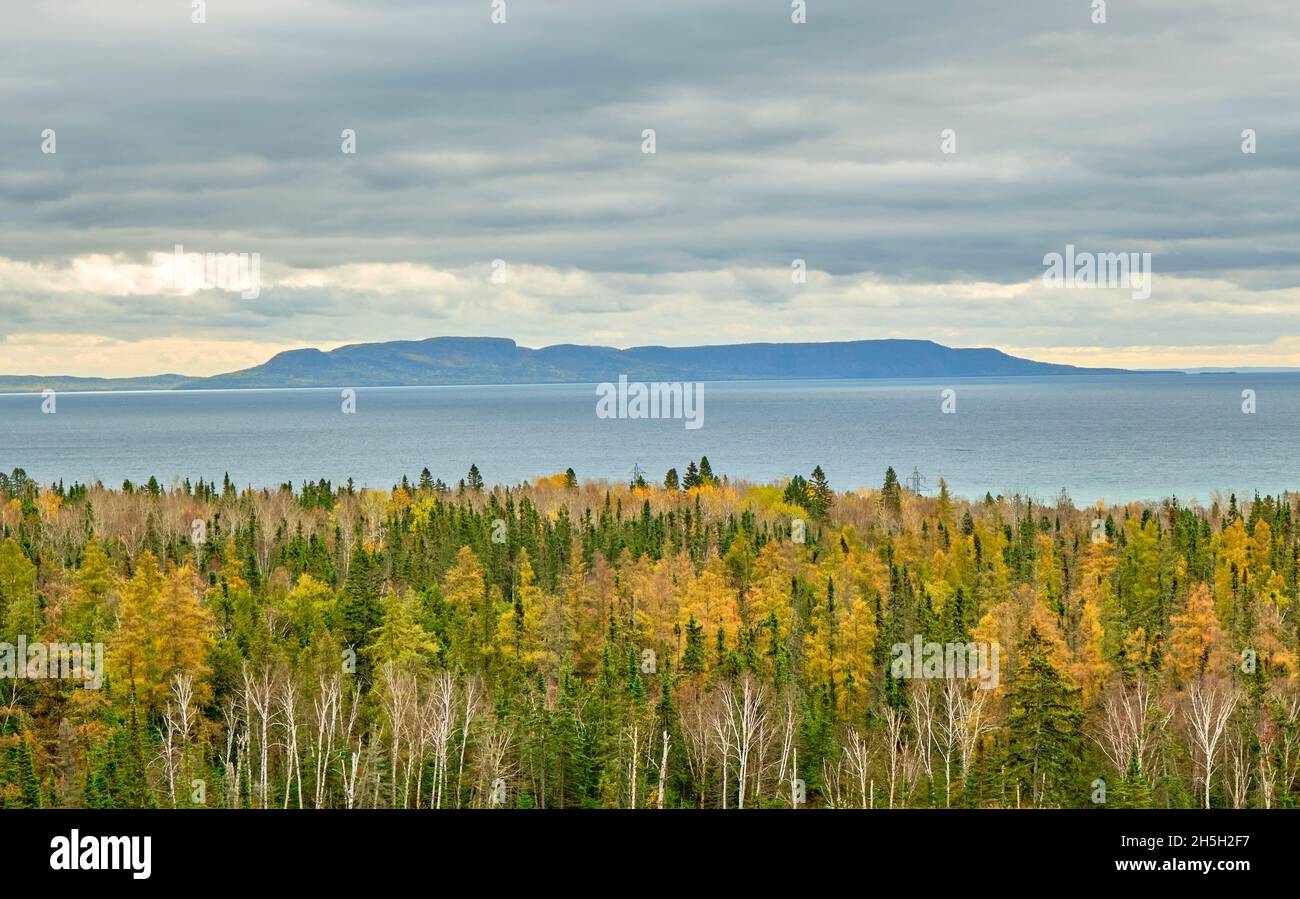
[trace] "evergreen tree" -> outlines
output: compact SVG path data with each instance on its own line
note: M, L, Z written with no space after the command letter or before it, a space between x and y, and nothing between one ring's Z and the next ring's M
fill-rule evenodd
M1031 625L1025 638L1018 648L1019 669L1012 684L1007 728L1009 733L1008 772L1037 803L1077 805L1083 792L1078 782L1078 764L1082 747L1082 713L1077 690L1054 665L1049 656L1050 646L1036 625Z
M881 501L886 512L895 518L901 515L901 486L894 469L890 465L886 472L881 495Z
M1133 809L1151 808L1153 804L1153 797L1151 788L1139 769L1136 756L1132 756L1127 771L1107 796L1107 804L1112 808Z
M682 662L682 670L688 673L699 673L705 671L706 659L705 634L703 625L698 622L692 614L686 625L686 639Z
M821 520L826 517L833 501L834 495L827 478L820 465L814 468L811 476L809 486L811 506L808 511L816 519Z
M468 488L476 492L481 492L484 488L484 481L476 464L471 464L466 477L465 483Z
M699 469L694 461L690 461L688 465L685 475L682 481L682 488L685 490L690 490L701 485L702 482Z
M716 479L707 456L702 456L699 465L699 479L702 486L712 485L716 483Z
M337 631L345 647L349 647L358 653L356 674L365 682L369 681L373 663L368 653L362 651L373 642L373 633L382 623L384 618L381 561L380 557L358 543L354 548L345 581L336 605Z
M794 475L787 484L783 493L783 502L803 509L815 517L814 496L807 481L801 475Z

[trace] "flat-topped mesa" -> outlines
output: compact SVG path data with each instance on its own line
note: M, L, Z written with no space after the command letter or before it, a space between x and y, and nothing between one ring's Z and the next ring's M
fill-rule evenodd
M1090 369L1018 358L992 348L952 348L927 340L884 339L830 342L760 343L674 347L663 346L611 347L563 343L539 348L522 347L511 338L441 336L428 339L348 344L326 351L308 347L280 352L261 365L209 377L156 379L137 378L128 384L107 378L88 389L168 389L421 386L541 383L605 383L624 375L635 381L693 381L897 379L1121 374L1124 369ZM0 390L31 390L31 379L0 376ZM70 379L44 378L41 383L62 390Z

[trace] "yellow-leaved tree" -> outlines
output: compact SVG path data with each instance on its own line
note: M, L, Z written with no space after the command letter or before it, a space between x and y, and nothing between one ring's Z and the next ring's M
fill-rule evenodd
M134 575L122 583L117 630L108 648L108 669L116 690L133 698L146 708L159 707L165 702L173 674L186 674L194 679L194 697L201 703L211 698L211 689L204 679L209 670L207 659L213 640L211 616L201 600L198 579L188 565L173 568L164 575L153 552L146 551L140 556Z
M4 637L12 643L21 635L32 641L38 640L43 626L43 618L36 592L36 567L27 557L20 545L12 538L8 538L0 546L0 622L3 626Z
M407 588L400 591L390 590L384 601L384 618L382 624L372 632L373 642L368 649L376 670L392 665L393 671L418 674L438 651L438 642L420 624L418 603L413 592Z
M483 619L486 588L481 563L470 546L462 546L458 552L455 563L448 571L443 580L443 598L451 610L453 660L471 671L477 670L490 650L490 634Z
M1214 587L1213 602L1220 623L1225 625L1232 620L1234 610L1243 590L1243 583L1249 578L1248 557L1248 538L1242 521L1239 517L1230 525L1226 526L1213 542L1215 561Z
M195 698L203 703L211 699L211 690L204 677L208 672L207 657L213 643L211 615L200 599L200 586L194 571L187 565L173 567L166 577L156 600L154 626L154 664L158 679L166 690L171 677L176 674L187 674L193 677Z
M873 650L877 636L877 626L874 605L866 596L856 594L849 597L847 611L843 614L836 668L842 674L844 686L838 697L840 715L856 719L866 712L869 696L870 679L873 669Z
M704 628L707 635L714 637L719 629L725 632L727 645L734 646L740 625L736 593L728 584L724 575L722 561L714 553L698 576L689 580L679 600L678 609L678 623L684 630L692 616Z
M1089 707L1102 690L1110 675L1110 666L1106 660L1103 647L1104 633L1099 605L1096 600L1091 598L1084 601L1079 626L1078 643L1071 669L1072 678L1082 687L1082 701L1085 708Z
M515 583L513 603L500 613L497 632L500 650L503 656L530 672L535 671L545 656L543 625L545 602L543 592L536 582L535 575L526 549L521 549Z
M109 636L112 623L112 611L110 599L115 586L112 564L96 538L92 536L84 546L80 566L76 572L68 610L63 623L66 631L73 639L103 641Z
M121 598L116 632L108 647L107 666L115 690L147 706L153 695L160 690L161 684L155 680L157 674L152 665L154 636L153 631L158 600L163 591L164 577L152 552L146 550L138 559L134 574L122 583L119 591Z
M1218 666L1219 660L1216 655L1221 651L1222 635L1215 607L1215 600L1208 586L1203 583L1197 583L1190 592L1185 613L1171 616L1172 632L1169 657L1170 668L1180 684Z

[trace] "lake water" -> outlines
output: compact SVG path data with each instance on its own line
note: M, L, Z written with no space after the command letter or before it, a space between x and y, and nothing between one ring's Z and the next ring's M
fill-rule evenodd
M40 483L102 480L109 487L156 476L164 485L184 477L220 480L226 471L240 485L268 486L321 478L386 488L425 467L452 485L476 462L488 483L513 483L573 467L581 479L628 480L636 464L653 480L706 454L717 473L764 483L823 466L836 490L879 485L888 464L904 479L916 468L934 492L942 475L958 496L1021 492L1051 501L1064 487L1077 503L1177 496L1207 502L1213 489L1243 495L1300 488L1295 449L1300 421L1300 374L1275 373L900 381L790 381L705 384L703 428L690 431L681 420L618 420L597 418L595 385L525 385L358 389L355 414L343 414L340 389L58 394L55 414L42 414L40 395L0 395L0 470L22 467ZM941 413L941 390L956 391L956 414ZM1256 391L1257 413L1242 413L1244 389Z

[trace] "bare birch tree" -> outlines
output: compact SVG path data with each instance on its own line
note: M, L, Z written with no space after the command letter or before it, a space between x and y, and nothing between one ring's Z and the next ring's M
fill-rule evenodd
M302 776L299 752L299 718L300 690L292 675L287 673L279 685L278 697L286 751L285 791L283 808L288 808L293 786L296 782L297 808L303 808Z
M885 706L883 711L885 725L882 736L886 755L888 760L887 775L889 786L889 808L894 808L897 787L903 775L904 762L907 751L904 741L905 718L902 714L891 706Z
M847 727L842 751L849 773L853 778L858 788L859 808L868 808L868 784L872 753L869 746L856 729Z
M1169 718L1168 714L1157 705L1149 681L1143 676L1132 687L1128 687L1118 680L1102 694L1097 724L1090 734L1116 771L1123 775L1134 761L1140 774L1147 776L1151 770L1152 759Z
M669 732L665 729L662 733L662 757L659 765L657 794L656 805L656 809L663 809L665 800L665 789L667 773L667 766L669 751Z
M698 806L704 808L707 785L708 761L713 741L710 726L710 716L706 704L697 693L692 691L684 695L679 707L679 717L681 724L683 739L683 745L692 781L698 789Z
M260 675L256 677L250 674L249 665L245 662L242 669L244 701L250 715L250 721L255 721L255 725L259 755L259 767L257 787L262 809L268 808L269 790L269 763L271 720L274 713L272 706L273 693L269 669L264 666Z
M1184 714L1193 757L1197 764L1203 786L1204 807L1209 809L1211 785L1218 751L1228 723L1240 699L1239 689L1231 682L1204 674L1190 683L1184 706Z
M462 779L464 768L466 750L469 740L472 724L476 716L482 696L482 690L481 685L477 678L471 677L466 681L463 693L463 714L461 720L461 727L457 783L456 807L460 809L462 792Z
M447 779L448 757L451 737L455 726L456 704L455 681L449 672L443 671L436 674L428 686L421 716L422 730L427 732L434 762L433 781L430 790L430 806L436 809L441 808Z

